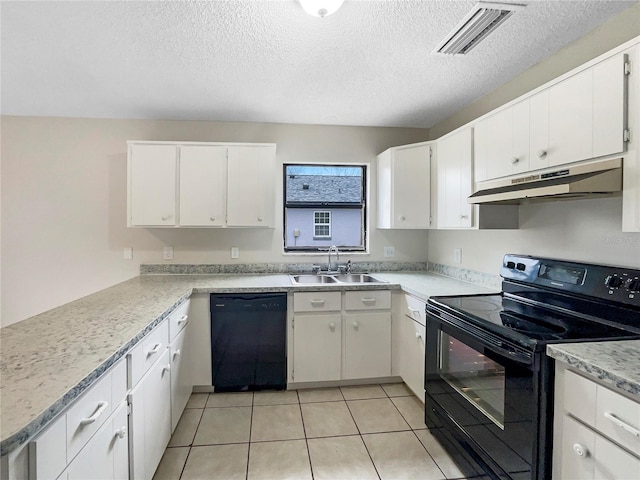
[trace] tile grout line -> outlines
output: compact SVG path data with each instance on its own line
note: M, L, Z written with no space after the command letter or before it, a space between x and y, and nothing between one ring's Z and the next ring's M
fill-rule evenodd
M307 458L310 470L311 476L311 480L314 480L314 476L313 467L311 460L308 440L309 440L307 436L305 424L304 417L302 410L302 404L300 401L299 391L296 389L296 394L298 398L298 404L300 412L304 437L307 454Z
M245 479L248 480L249 466L251 451L251 438L252 432L253 416L255 404L255 392L251 392L251 410L249 430L249 435L247 453L247 461L245 473Z

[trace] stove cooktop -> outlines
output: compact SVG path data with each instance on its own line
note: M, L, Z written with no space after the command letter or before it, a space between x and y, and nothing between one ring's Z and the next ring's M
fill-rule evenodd
M445 311L502 337L516 342L525 347L539 349L545 344L550 343L640 338L640 328L630 329L613 325L607 318L601 318L602 322L584 318L579 315L571 315L518 301L500 294L480 294L475 295L431 297L428 308Z

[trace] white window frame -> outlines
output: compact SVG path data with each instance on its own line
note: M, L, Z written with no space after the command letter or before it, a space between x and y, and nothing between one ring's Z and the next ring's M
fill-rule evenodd
M314 210L313 214L314 216L314 236L313 234L314 239L331 239L331 222L332 220L331 211L325 210ZM322 235L318 234L318 227L328 227L328 235ZM328 221L326 222L318 222L318 215L326 216Z

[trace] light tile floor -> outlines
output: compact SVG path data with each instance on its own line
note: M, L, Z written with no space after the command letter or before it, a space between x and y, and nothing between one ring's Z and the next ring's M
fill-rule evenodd
M426 428L423 418L423 405L403 383L383 385L374 385L277 392L193 394L170 441L153 480L268 480L301 480L423 479L436 480L465 478L461 472Z

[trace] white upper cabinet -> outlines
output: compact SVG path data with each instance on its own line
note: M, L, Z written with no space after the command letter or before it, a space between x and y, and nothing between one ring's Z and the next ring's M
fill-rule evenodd
M438 140L437 180L437 214L438 228L470 228L472 224L472 206L467 202L467 198L472 192L472 128L466 128Z
M430 174L433 151L432 144L422 143L418 144L391 148L380 154L377 159L378 197L378 218L377 227L388 229L425 229L430 227L431 220L430 197Z
M275 145L267 146L229 146L228 151L227 215L227 225L235 227L273 227L275 220L275 194L274 190L275 152Z
M163 227L274 227L275 217L275 144L172 143L168 142L129 142L128 173L128 226Z
M179 188L179 225L184 226L224 226L226 209L227 171L227 146L197 146L191 145L180 147Z
M476 182L514 175L603 156L621 153L625 148L624 144L626 83L625 78L625 55L620 53L576 73L540 91L485 117L474 125L474 178Z
M130 145L129 152L128 172L129 180L129 214L128 219L129 226L172 226L176 224L176 173L178 148L174 145L158 144L143 144L139 145Z
M479 122L475 127L475 134L474 157L475 162L474 171L475 180L478 181L506 176L529 170L529 101L523 101L501 110Z

